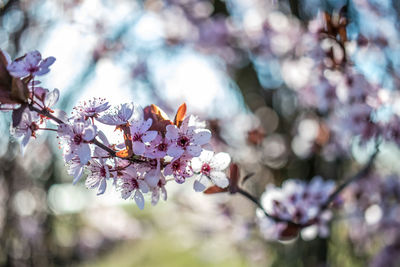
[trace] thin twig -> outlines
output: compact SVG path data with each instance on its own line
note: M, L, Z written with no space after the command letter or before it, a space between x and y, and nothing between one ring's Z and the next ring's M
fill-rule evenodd
M372 154L367 163L364 167L353 176L348 179L345 181L339 186L336 189L329 197L325 202L320 208L320 212L324 211L338 196L347 186L356 181L364 177L368 174L372 167L375 159L379 151L379 148L380 142L377 142L374 153Z

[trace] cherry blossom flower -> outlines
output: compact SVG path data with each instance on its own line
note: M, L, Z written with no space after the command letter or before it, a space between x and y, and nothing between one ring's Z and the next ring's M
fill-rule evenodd
M65 159L68 163L76 154L79 158L81 164L86 164L90 160L91 156L91 151L89 146L89 142L95 138L97 134L97 126L78 121L74 121L73 124L62 124L58 126L58 135L67 142L64 149L65 153Z
M100 195L104 193L106 189L107 183L107 179L111 178L110 177L110 173L109 166L105 163L104 159L100 157L99 160L93 160L95 159L90 160L88 168L91 172L91 173L86 179L85 185L89 188L91 189L98 188L97 196L98 195Z
M85 119L90 118L97 118L99 115L99 113L103 112L109 109L110 107L109 103L103 98L94 98L87 101L82 102L74 108L78 113L80 115L84 117Z
M177 183L184 183L186 178L193 176L193 172L189 165L191 159L193 158L186 154L183 154L181 157L177 158L167 165L164 170L164 175L169 176L167 175L172 175Z
M123 199L128 199L132 196L140 210L144 208L144 200L143 193L149 192L149 187L143 178L142 178L140 173L136 167L132 165L128 170L124 172L120 186L121 191L121 195Z
M142 119L140 119L136 121L132 121L130 126L131 136L133 144L133 152L137 155L142 155L145 151L145 143L149 142L155 139L157 135L157 131L148 131L152 124L152 119L150 118L145 121Z
M171 144L168 149L167 154L172 157L176 158L181 156L185 151L192 156L195 157L199 156L202 150L201 146L207 144L211 137L211 132L206 129L197 129L196 127L189 124L190 120L192 120L191 115L183 120L182 124L180 128L174 125L169 125L165 128L167 129L166 136L167 139Z
M225 188L229 185L229 181L226 175L223 171L227 168L230 162L230 158L229 154L222 152L215 154L211 151L203 150L200 156L192 159L191 165L194 172L198 174L194 183L194 190L198 192L204 191L208 183L209 178L216 185L221 188Z
M110 112L101 116L101 117L97 118L98 121L107 125L116 125L114 126L124 125L128 123L131 119L134 113L134 107L133 103L126 103L119 105L112 110L112 112Z
M151 200L151 202L153 206L157 204L160 198L161 197L165 202L167 199L167 191L165 187L166 181L165 177L163 176L162 175L156 187L151 188L152 195Z
M29 111L26 108L22 115L21 121L20 121L19 125L14 128L11 128L11 132L14 136L19 137L23 137L22 139L21 146L23 152L25 150L24 149L28 143L31 137L35 137L36 136L36 132L39 128L39 116L35 113Z
M165 139L167 138L163 138L161 134L157 134L157 136L151 141L149 143L146 147L146 149L144 155L145 156L149 158L156 159L160 159L164 158L167 154L168 149L170 145L170 143Z
M28 53L23 57L14 61L8 65L7 69L13 77L25 77L30 75L33 76L40 76L46 74L50 71L49 67L57 60L53 57L49 57L42 60L41 54L37 51L33 51Z

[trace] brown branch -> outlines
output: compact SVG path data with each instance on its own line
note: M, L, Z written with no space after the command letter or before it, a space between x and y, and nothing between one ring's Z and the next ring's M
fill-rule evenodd
M146 161L137 156L133 155L132 157L128 158L121 157L117 156L116 151L110 148L99 141L96 138L89 142L99 147L109 153L112 157L116 157L127 160L134 163L141 163L146 162ZM29 106L28 104L29 110L33 111L50 119L54 121L59 124L66 124L62 120L50 113L48 110L44 109L40 109L30 104Z

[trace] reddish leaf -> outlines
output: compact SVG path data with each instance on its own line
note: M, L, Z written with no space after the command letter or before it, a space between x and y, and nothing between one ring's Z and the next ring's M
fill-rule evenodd
M132 156L133 154L133 147L131 133L130 128L128 124L126 124L124 125L118 126L117 129L119 129L123 131L123 136L126 149L121 151L117 152L117 156L119 152L121 156L122 157L127 158Z
M186 113L187 107L185 103L183 103L178 109L174 119L174 124L178 127L180 127L185 117Z
M228 188L221 188L215 185L213 186L212 186L206 189L203 193L206 194L212 194L219 193L228 192Z
M167 125L173 124L173 123L168 117L164 111L156 105L153 104L144 108L144 119L146 120L150 117L153 121L152 125L149 130L153 130L158 131L165 134L166 130L165 129Z

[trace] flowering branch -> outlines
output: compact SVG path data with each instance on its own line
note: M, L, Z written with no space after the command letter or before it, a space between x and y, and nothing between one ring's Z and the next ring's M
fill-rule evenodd
M157 106L151 105L143 110L132 103L125 103L112 108L105 99L95 98L75 106L71 117L63 119L55 116L52 107L59 100L59 90L50 91L39 86L40 82L34 77L46 74L50 71L49 67L55 62L55 58L51 57L44 59L38 51L33 51L11 62L8 55L0 49L0 84L8 85L0 88L0 109L13 110L13 122L12 133L17 137L23 137L21 144L23 149L32 137L36 137L38 130L56 131L64 154L64 159L69 168L68 172L74 177L74 185L81 177L85 169L91 171L86 180L86 187L98 190L98 194L104 194L108 180L113 180L113 184L124 199L133 198L140 209L144 208L144 193L151 193L154 206L161 196L166 201L167 195L165 187L167 181L166 176L180 184L195 176L194 187L195 191L202 191L210 181L221 187L228 187L228 179L223 171L230 164L230 156L225 153L215 153L203 149L209 147L211 132L205 128L205 123L198 121L194 116L186 116L186 104L180 106L173 121L169 120ZM123 139L111 145L100 127L111 126L123 133ZM58 128L54 129L44 126L49 119L58 124ZM6 82L13 79L12 84Z

